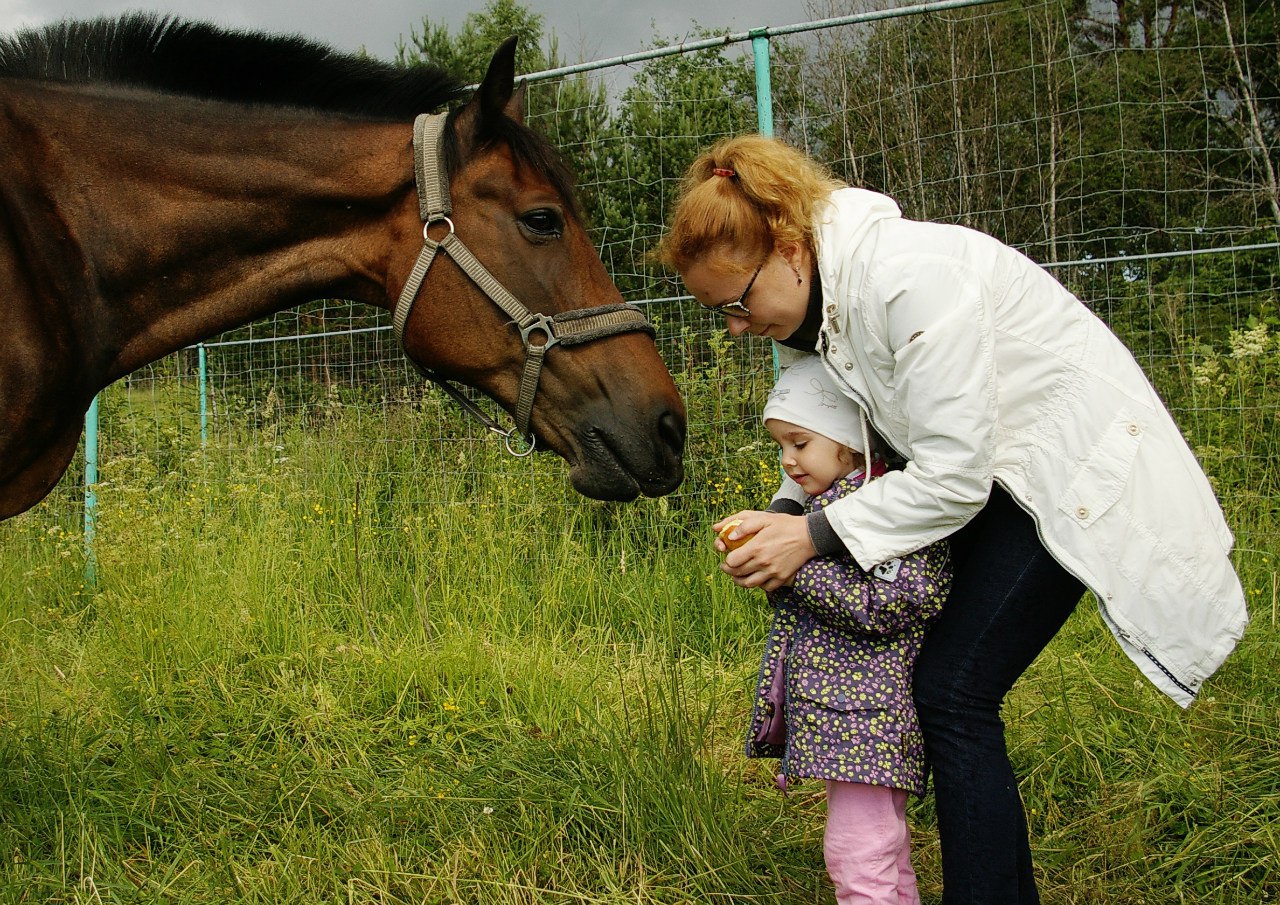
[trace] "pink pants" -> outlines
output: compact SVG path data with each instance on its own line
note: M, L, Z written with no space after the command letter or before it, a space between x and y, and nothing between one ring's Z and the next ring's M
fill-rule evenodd
M826 781L828 816L824 840L825 862L834 883L837 905L921 905L915 875L910 863L910 836L905 812L908 793L903 790L852 782Z

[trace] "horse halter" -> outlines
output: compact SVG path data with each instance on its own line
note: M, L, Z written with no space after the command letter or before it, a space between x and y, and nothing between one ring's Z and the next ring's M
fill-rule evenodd
M393 324L398 342L404 347L404 328L415 300L437 251L443 250L486 295L510 318L519 331L526 354L521 380L514 427L505 430L445 379L414 363L422 375L441 386L455 401L493 432L501 435L510 454L523 457L533 451L535 439L529 428L536 393L546 352L556 345L572 346L626 332L645 331L654 336L654 330L638 307L624 303L568 311L550 316L528 310L483 266L457 236L450 215L452 211L449 184L443 156L443 143L446 115L421 114L415 119L413 137L416 182L425 243L403 288L393 312ZM428 228L439 222L448 227L448 233L438 242L429 237ZM512 442L517 433L528 445L524 450L513 449ZM533 342L534 334L541 334L543 341Z

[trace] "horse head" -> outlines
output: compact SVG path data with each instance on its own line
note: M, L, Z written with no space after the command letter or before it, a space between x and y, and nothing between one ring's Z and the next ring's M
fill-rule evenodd
M623 500L671 492L683 479L684 405L650 335L630 327L583 342L555 344L546 325L533 330L527 346L518 325L459 264L464 253L440 254L414 305L415 286L403 313L403 345L411 360L438 377L457 380L484 392L513 414L521 410L522 381L530 384L528 359L535 354L542 364L527 416L529 437L570 462L572 483L581 494L598 499ZM523 92L514 85L515 38L500 46L473 98L450 115L441 136L451 216L427 224L428 246L438 241L445 250L463 243L513 299L543 324L585 310L621 311L623 301L586 232L569 173L554 148L523 123ZM420 233L425 215L414 206L412 221Z
M451 199L449 219L426 218L443 251L425 283L416 277L427 248L413 165L406 166L404 120L466 96L456 78L434 67L401 67L334 51L301 38L236 32L147 14L68 23L0 40L0 311L7 335L0 347L0 520L32 506L51 490L75 454L85 409L97 391L151 361L227 330L316 299L342 298L381 306L415 286L416 305L392 304L407 355L427 371L474 386L517 415L519 431L570 461L574 486L586 496L618 500L670 492L682 481L684 406L637 310L622 303L584 229L568 172L553 147L524 124L514 82L514 40L499 49L478 92L447 117L418 117L413 134L427 122L441 166L431 194ZM488 270L479 284L456 264L469 246Z

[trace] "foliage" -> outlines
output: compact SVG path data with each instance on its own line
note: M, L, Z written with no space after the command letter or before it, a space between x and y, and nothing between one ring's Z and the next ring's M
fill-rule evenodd
M915 217L961 222L1000 237L1047 261L1186 249L1202 232L1275 227L1280 220L1275 171L1280 158L1274 38L1264 39L1276 9L1227 12L1228 2L1117 3L1007 5L887 20L856 37L824 36L808 66L811 104L817 108L814 147L852 182L890 193Z
M543 36L543 17L515 0L490 0L481 11L468 13L458 34L452 36L447 25L432 22L429 17L422 18L421 31L411 29L409 41L398 40L396 61L400 66L427 62L456 74L473 84L481 82L496 47L512 36L517 37L516 73L538 72L553 65L551 55L541 48Z
M754 76L745 59L720 46L683 54L651 60L622 95L617 121L621 147L615 152L614 170L626 178L615 182L604 203L601 221L643 240L631 246L628 259L617 263L623 273L637 275L619 282L623 290L647 288L655 273L647 263L647 257L665 224L682 175L697 154L715 138L755 130ZM699 29L696 38L711 37L714 33ZM653 46L662 46L667 42L656 38Z
M1216 491L1227 501L1240 501L1239 511L1250 511L1260 524L1273 523L1280 515L1280 469L1277 465L1276 439L1280 434L1277 412L1280 408L1280 321L1273 311L1249 318L1244 326L1231 330L1226 350L1200 345L1189 375L1181 379L1177 401L1195 409L1192 437L1196 452L1212 477Z

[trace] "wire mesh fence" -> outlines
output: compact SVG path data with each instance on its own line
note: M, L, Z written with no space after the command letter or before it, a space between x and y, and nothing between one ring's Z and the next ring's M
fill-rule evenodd
M762 105L771 111L777 135L813 153L847 181L891 194L909 217L962 224L994 234L1050 269L1126 341L1159 389L1233 512L1242 548L1267 549L1278 496L1275 450L1279 349L1275 336L1280 210L1276 171L1280 108L1276 9L1218 0L1159 4L1136 18L1128 4L1034 3L941 4L820 20L806 27L755 33L757 55L744 35L714 35L636 63L625 60L529 80L528 120L553 138L575 168L593 239L626 300L643 305L658 329L658 344L689 405L689 479L673 498L724 510L767 501L771 453L757 416L773 370L768 347L754 340L728 342L721 322L684 298L679 282L649 259L669 214L679 177L697 152L718 137L755 130ZM184 350L123 380L102 395L102 479L109 482L141 467L163 474L191 467L199 449L233 456L250 448L285 463L298 436L333 442L338 469L359 458L391 473L423 505L466 504L467 473L483 473L534 495L548 481L564 483L562 464L491 454L499 445L414 374L396 346L385 311L324 300L207 342L208 375L203 419L196 350ZM416 467L449 472L461 497L441 500L414 489ZM82 488L72 472L44 509L69 520L78 517ZM772 96L756 95L762 35L771 72Z

